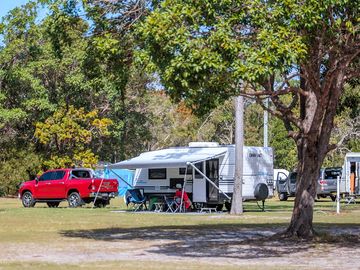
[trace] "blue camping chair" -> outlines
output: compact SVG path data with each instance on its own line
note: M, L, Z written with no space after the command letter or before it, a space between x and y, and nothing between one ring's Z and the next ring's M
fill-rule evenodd
M146 202L146 198L143 194L140 189L136 188L134 189L128 189L125 196L125 199L127 207L128 207L129 204L133 204L134 210L135 211L142 210L142 209L144 206L146 211L147 209Z

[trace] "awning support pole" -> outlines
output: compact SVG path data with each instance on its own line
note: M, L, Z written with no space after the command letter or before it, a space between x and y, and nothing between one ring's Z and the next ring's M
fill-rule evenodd
M211 184L224 195L227 199L231 200L231 198L224 192L218 187L217 187L215 183L213 182L204 174L193 164L191 162L187 162L187 165L190 165L201 175Z
M93 202L93 208L92 206L93 210L95 208L95 204L99 193L101 187L104 180L104 178L102 178L96 194Z
M182 189L182 194L181 199L180 208L179 212L181 212L183 203L183 199L185 190L186 182L187 180L186 179L187 175L188 167L186 167L184 178L184 181Z

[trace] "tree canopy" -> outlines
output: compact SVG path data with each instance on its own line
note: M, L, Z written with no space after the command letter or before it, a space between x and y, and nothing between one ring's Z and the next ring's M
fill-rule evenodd
M264 1L260 0L242 1L221 0L217 1L164 1L151 13L139 27L139 32L143 42L139 56L152 69L158 73L170 96L176 101L183 100L200 116L232 96L240 94L255 99L261 106L264 97L270 97L273 104L273 108L263 108L282 119L290 137L296 142L298 165L298 184L292 220L286 234L308 238L314 235L312 224L312 212L316 190L316 183L320 169L327 153L336 147L330 140L337 108L346 83L358 76L358 66L360 50L359 25L360 1L336 0L319 1L311 0L302 2L294 1Z
M272 112L270 124L270 143L275 149L275 166L299 171L299 185L292 221L287 234L305 237L312 236L312 213L317 175L322 164L339 165L341 154L347 151L359 149L359 16L359 1L340 0L308 1L281 0L277 1L248 0L240 1L226 0L182 1L178 0L152 1L135 0L121 1L93 0L38 0L14 9L1 20L0 76L0 193L13 194L19 181L29 179L44 169L75 165L95 166L98 161L114 162L131 157L145 151L186 144L191 141L218 141L225 144L234 143L234 116L231 98L240 94L247 97L245 120L245 145L262 145L262 108ZM265 109L263 102L264 97L270 97L271 105ZM37 12L46 9L46 15L40 19ZM336 152L325 155L337 146Z

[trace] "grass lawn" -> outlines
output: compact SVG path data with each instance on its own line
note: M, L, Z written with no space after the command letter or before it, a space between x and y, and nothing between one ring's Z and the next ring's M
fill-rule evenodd
M219 214L172 214L119 212L126 209L121 199L114 199L106 209L93 209L89 206L75 209L67 208L67 202L61 203L59 208L49 208L44 204L37 204L35 208L26 209L22 207L20 200L0 198L0 269L79 269L105 268L144 269L214 269L220 267L224 269L239 269L239 263L242 269L262 269L264 265L258 264L253 252L266 264L268 260L285 256L278 250L273 250L272 243L252 243L247 242L285 229L290 220L293 201L281 202L274 198L266 203L266 212L261 212L255 202L246 202L244 216L231 216L225 213ZM315 228L320 231L351 234L354 228L360 227L360 204L342 205L341 214L336 216L334 202L324 199L316 203L314 211ZM337 245L336 241L324 246L317 242L292 246L290 242L286 244L283 251L308 252L315 249L330 248ZM284 264L268 265L266 269L296 269L291 266ZM294 265L297 267L303 267L301 260ZM339 248L346 248L343 243L338 245ZM262 246L262 250L256 250L257 246ZM306 269L318 269L313 266ZM248 259L250 264L244 263Z

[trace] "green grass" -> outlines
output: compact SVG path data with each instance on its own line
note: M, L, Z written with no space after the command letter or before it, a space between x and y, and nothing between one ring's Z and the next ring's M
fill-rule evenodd
M66 202L61 203L60 208L49 208L44 204L37 204L35 208L26 209L22 207L20 200L0 198L0 248L16 244L23 247L27 245L44 246L48 245L63 249L75 247L85 250L96 242L104 245L115 242L119 243L133 239L139 241L146 240L153 241L165 239L171 241L177 241L176 237L172 238L170 234L179 235L195 236L207 229L216 232L224 229L229 231L244 229L258 230L264 228L276 231L285 229L290 221L293 201L281 202L275 199L269 200L266 204L266 211L262 212L254 202L248 202L244 203L245 213L240 216L231 216L225 213L220 215L214 214L199 215L195 214L171 214L122 212L116 211L126 209L121 199L114 199L109 206L103 209L93 209L89 206L75 209L68 208ZM360 204L346 205L342 204L341 215L336 215L335 203L328 200L323 200L315 203L314 216L314 225L317 230L323 230L335 227L340 228L360 226ZM90 263L85 262L73 264L66 262L58 264L38 261L6 260L0 261L0 269L21 269L25 268L40 269L106 268L119 266L120 261L107 259ZM130 257L129 260L121 260L121 265L128 269L140 269L144 262L140 260L132 261ZM147 269L168 269L169 262L145 261ZM211 269L208 264L201 262L195 264L186 262L186 269ZM172 269L184 269L183 263L175 260ZM110 239L110 235L129 235L129 238ZM221 269L238 269L230 265L223 265ZM128 248L119 246L119 252ZM149 232L156 232L149 237ZM241 269L259 269L257 268L245 268ZM288 269L282 267L276 269Z

